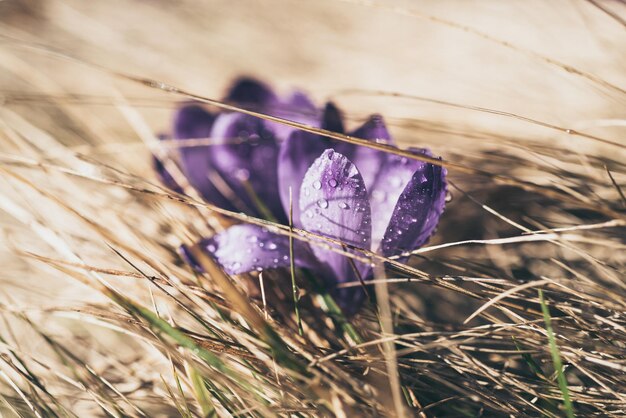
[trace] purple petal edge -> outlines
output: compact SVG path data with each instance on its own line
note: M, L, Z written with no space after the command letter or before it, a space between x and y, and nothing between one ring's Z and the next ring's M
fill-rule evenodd
M443 167L426 163L423 168L416 171L399 198L381 244L381 251L386 257L404 252L409 252L424 245L434 232L445 207L445 201L447 190L447 184L445 180L447 172Z
M228 274L239 274L273 268L290 267L290 252L289 237L276 234L260 226L248 224L239 224L231 227L224 231L210 238L201 240L202 248L218 262ZM316 261L307 244L294 238L293 244L295 260L295 266L312 268L316 265Z
M271 88L264 83L251 77L241 77L234 82L225 98L226 101L247 105L253 105L261 107L274 104L277 99Z

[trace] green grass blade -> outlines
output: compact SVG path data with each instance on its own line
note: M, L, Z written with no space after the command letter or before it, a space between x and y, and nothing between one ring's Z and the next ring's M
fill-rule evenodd
M193 386L196 399L201 408L203 417L213 417L217 415L215 408L211 400L211 396L206 387L204 380L200 374L191 366L189 369L189 375Z
M554 333L551 323L551 318L547 304L544 298L543 291L539 288L539 297L549 342L550 350L553 362L557 375L557 380L563 399L563 404L567 418L575 418L573 405L571 401L567 384L566 378L563 371L563 367L561 358Z

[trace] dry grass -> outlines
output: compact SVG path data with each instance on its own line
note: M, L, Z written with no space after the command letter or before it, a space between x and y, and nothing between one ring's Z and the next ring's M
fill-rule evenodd
M182 2L178 9L159 3L124 0L86 3L54 0L18 2L0 1L0 180L0 415L10 417L189 416L624 416L626 412L626 233L624 110L626 106L624 4L618 1L430 2L423 4L328 0L324 2ZM267 222L218 209L194 197L173 195L158 185L150 166L151 151L176 168L176 149L159 146L154 136L166 129L175 103L192 97L218 108L228 106L216 100L227 83L239 73L256 74L280 86L304 85L318 101L333 97L354 125L371 112L383 112L400 144L430 146L448 168L452 196L434 239L404 263L359 250L356 256L376 264L377 278L368 284L372 298L353 318L345 318L313 277L296 270L302 336L298 332L290 270L227 277L208 257L197 254L208 273L196 276L179 258L175 249L234 222ZM269 224L276 232L305 240L316 238L305 232Z

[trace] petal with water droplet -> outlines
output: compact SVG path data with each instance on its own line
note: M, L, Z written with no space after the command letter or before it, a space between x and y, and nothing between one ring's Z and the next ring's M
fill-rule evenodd
M415 172L398 199L381 244L382 253L387 256L414 250L424 244L434 232L445 206L447 187L445 179L447 171L442 167L426 163Z
M417 172L423 172L427 163L416 160L398 156L393 154L387 154L377 173L377 175L371 188L369 189L373 223L372 228L372 248L378 249L382 240L399 198L407 185ZM418 150L430 156L430 152L426 150Z
M310 195L300 193L299 207L302 212L314 211L315 216L311 217L307 216L301 218L302 225L307 230L339 240L348 245L369 249L371 242L371 217L370 208L367 198L367 192L360 174L354 164L341 154L331 149L327 149L309 168L302 182L302 189L310 188ZM333 282L355 281L358 277L357 271L363 275L367 274L368 266L316 245L312 245L312 249L321 261L326 262L334 273ZM359 210L344 210L338 204L344 203ZM338 183L337 187L331 187L327 185L330 179L335 179ZM322 185L321 189L317 189L312 185L319 181ZM354 292L345 292L343 299Z
M242 224L233 226L211 238L201 240L199 245L221 265L228 274L239 274L271 268L289 267L290 263L289 252L289 240L287 236L275 234L260 226L247 224ZM295 264L299 267L313 268L316 264L315 257L306 243L294 238L294 248ZM189 251L184 251L187 262L191 261L192 265L197 268L197 263L188 257Z

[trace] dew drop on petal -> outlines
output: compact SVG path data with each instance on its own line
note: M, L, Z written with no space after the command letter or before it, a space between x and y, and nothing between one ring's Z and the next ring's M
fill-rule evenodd
M337 205L342 209L349 209L349 205L345 202L341 202Z
M254 235L251 235L247 237L248 242L254 243L258 241L258 237Z
M393 177L389 180L392 187L396 187L396 188L401 186L402 185L402 181L400 177Z
M328 201L326 199L322 198L323 199L319 199L317 203L319 207L320 207L324 209L328 207Z
M250 176L250 172L246 169L242 168L235 170L235 177L240 181L245 181L249 180Z
M320 190L322 185L321 186L321 182L319 180L315 180L317 181L314 181L313 186L315 189Z
M306 216L309 218L313 218L314 216L314 215L313 211L309 210L307 211L306 212Z
M241 268L241 263L237 262L233 263L231 267L232 267L232 270L236 270L240 268Z
M337 187L338 183L334 178L331 178L328 182L329 186L334 188Z
M277 249L277 245L273 242L269 242L268 244L267 242L267 248L270 250L275 250Z
M264 269L262 267L258 266L254 269L257 271L260 272Z
M207 246L207 250L212 253L214 253L216 250L216 246L212 244L211 244Z

